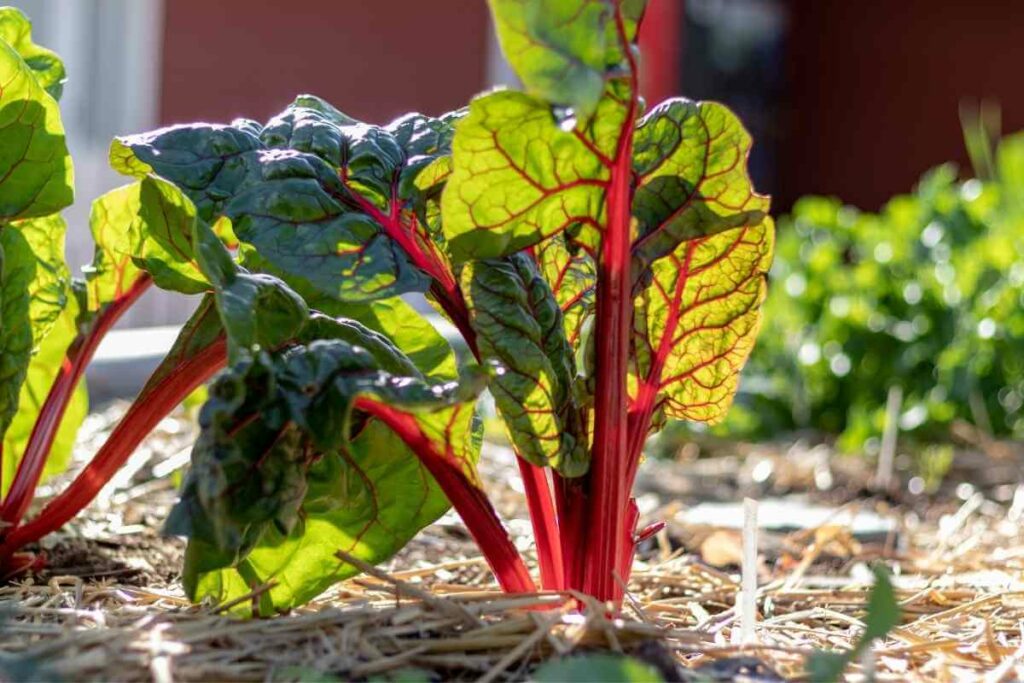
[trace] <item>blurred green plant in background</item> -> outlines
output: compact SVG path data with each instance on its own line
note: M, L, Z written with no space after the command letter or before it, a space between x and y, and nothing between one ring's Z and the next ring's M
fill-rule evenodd
M711 432L741 438L766 438L794 430L812 430L837 437L841 450L876 452L885 421L887 395L894 385L903 390L898 422L902 434L920 442L948 442L953 425L963 420L987 435L1024 438L1024 132L995 141L992 109L981 114L964 119L965 137L975 170L973 179L959 180L955 166L945 164L925 174L912 194L894 197L877 213L862 212L833 198L812 196L798 200L791 215L779 221L777 249L765 311L765 327L746 370L735 409Z

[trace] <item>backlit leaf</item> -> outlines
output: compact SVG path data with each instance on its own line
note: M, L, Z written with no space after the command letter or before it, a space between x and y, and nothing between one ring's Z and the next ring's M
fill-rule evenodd
M551 288L562 312L566 337L575 349L579 347L584 322L594 314L596 278L596 264L590 254L577 246L571 246L563 235L558 235L543 242L535 248L536 260L545 279Z
M499 39L505 57L530 94L554 104L573 108L584 118L594 111L603 93L609 45L615 43L613 3L609 0L489 0Z
M653 261L675 251L681 242L743 226L755 226L763 221L769 208L769 198L755 193L746 166L752 140L740 121L722 104L674 99L661 103L640 120L635 133L633 163L638 182L633 201L633 213L638 222L639 235L633 250L639 273Z
M655 261L652 267L653 281L637 298L634 322L634 363L631 393L636 401L647 403L668 417L713 423L723 417L736 391L740 371L752 349L760 323L760 307L765 295L767 270L770 264L774 233L772 221L767 219L756 226L735 229L682 243L673 254Z
M60 99L66 75L64 65L56 53L32 42L31 22L21 11L13 7L0 7L0 42L5 42L18 53L33 72L38 83L44 89L55 99Z
M0 23L0 133L0 223L52 214L71 204L73 200L73 168L66 146L64 130L57 103L39 82L39 76L3 38L11 26L11 14L6 13L6 27Z
M526 94L510 91L498 91L477 98L471 103L468 114L458 125L453 147L453 171L447 183L442 202L445 235L453 257L457 262L473 258L495 258L518 251L566 229L582 224L600 227L603 223L606 184L611 172L579 132L562 130L547 104Z
M0 494L5 494L12 481L38 417L40 410L59 371L67 350L77 334L76 320L78 313L77 301L69 296L68 301L30 359L24 381L21 385L18 396L17 411L3 436L3 451ZM78 431L88 411L88 400L85 383L81 381L73 392L49 452L43 472L43 478L62 472L67 468Z

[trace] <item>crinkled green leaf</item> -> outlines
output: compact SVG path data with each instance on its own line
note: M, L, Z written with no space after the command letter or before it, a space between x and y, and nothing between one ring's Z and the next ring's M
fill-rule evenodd
M472 436L472 398L480 388L478 381L429 384L419 375L397 376L383 370L384 366L415 373L412 363L378 334L355 323L313 318L311 335L333 335L271 354L261 353L237 363L214 382L200 417L202 431L193 454L193 464L182 499L168 522L168 531L191 536L186 568L186 587L194 598L211 595L223 601L256 580L279 582L259 609L264 613L303 604L337 580L356 573L333 556L338 549L350 550L372 562L381 561L401 548L415 532L444 512L448 503L419 462L396 437L375 422L351 413L356 397L369 397L422 414L424 431L434 424L438 440L449 434L470 469L476 458Z
M141 179L155 173L178 186L195 203L199 217L209 222L219 214L225 201L231 198L248 175L250 166L248 153L262 149L264 144L250 130L217 125L197 124L175 126L133 136L117 138L112 142L110 153L110 165L120 173Z
M584 118L594 111L603 93L609 48L618 40L614 32L614 3L610 0L489 0L503 54L530 94L553 104L573 108Z
M587 441L582 414L575 400L572 389L576 373L572 348L564 335L561 310L550 289L529 257L521 253L502 260L476 261L466 264L462 272L463 290L470 308L481 359L500 364L489 386L519 455L536 464L554 467L564 475L572 477L584 474L588 465Z
M5 494L12 481L34 427L41 408L59 372L67 350L77 334L78 307L75 298L69 297L67 302L30 359L25 377L18 394L17 411L3 436L3 450L0 495ZM64 471L69 464L77 433L88 411L88 401L85 382L81 381L73 392L49 452L43 473L44 478Z
M60 316L69 299L70 274L65 261L65 245L66 223L58 214L43 218L31 219L12 224L11 228L19 233L31 252L33 258L24 260L16 257L21 267L29 267L34 260L34 275L28 288L29 304L29 325L32 332L34 348L40 344Z
M287 275L303 278L326 295L348 302L364 302L414 291L426 291L430 284L423 259L447 268L442 246L435 244L428 229L416 217L424 198L414 182L419 171L448 150L455 113L438 119L411 114L384 128L356 122L315 97L303 96L262 128L250 121L237 121L230 127L207 125L171 128L116 140L111 151L112 165L122 172L138 176L154 172L176 184L198 205L200 218L211 222L220 215L229 217L237 239L258 249L262 258Z
M0 40L0 223L52 214L71 204L73 200L73 170L57 103L38 81L39 77L6 40ZM5 14L9 23L12 15ZM0 27L0 38L5 30Z
M634 362L631 392L634 400L651 401L654 409L668 417L705 422L717 421L723 417L736 391L740 372L753 347L760 322L760 306L765 296L767 271L770 264L774 235L774 223L767 219L758 225L735 229L682 243L673 254L655 261L652 267L652 283L636 298L634 324Z
M210 226L199 220L192 222L192 237L197 265L213 287L216 306L228 339L230 356L235 359L239 353L260 349L274 349L295 338L309 318L309 310L305 301L281 280L273 275L249 272L235 264L229 252Z
M38 83L44 89L55 99L60 99L66 77L64 64L57 54L32 42L31 22L21 11L13 7L0 7L0 42L4 42L16 51L33 72Z
M260 258L258 253L250 248L242 251L242 264L254 271L267 273L280 278L306 302L310 309L335 317L352 319L390 339L414 364L425 377L436 380L454 379L458 375L457 360L449 343L424 316L402 298L396 297L360 303L342 302L315 289L304 279L291 276L275 268Z
M633 166L638 181L633 201L633 214L637 221L639 234L633 250L639 275L653 261L675 251L681 242L744 226L753 226L762 222L769 210L769 198L755 192L746 167L752 140L742 124L729 109L718 103L673 99L662 103L649 112L638 124L634 139Z
M557 233L580 224L599 227L604 223L606 185L611 172L583 132L563 130L544 101L514 91L498 91L474 99L465 118L457 125L453 148L453 169L442 198L443 230L453 258L458 262L473 258L496 258L519 251Z
M596 265L593 258L585 250L570 244L564 235L557 235L541 243L535 250L536 259L544 278L550 286L562 312L565 334L574 349L579 349L584 322L594 314L596 279Z

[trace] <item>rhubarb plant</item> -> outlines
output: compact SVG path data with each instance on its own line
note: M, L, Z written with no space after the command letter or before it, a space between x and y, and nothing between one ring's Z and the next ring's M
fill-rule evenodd
M755 192L745 169L751 138L724 105L675 99L647 109L638 92L637 34L644 10L643 0L489 0L500 42L525 91L499 90L477 96L468 107L439 117L410 114L382 127L357 121L315 96L302 96L266 124L243 118L227 124L180 125L114 140L110 163L136 182L93 212L98 242L125 244L100 250L87 291L115 298L134 286L107 288L106 273L126 273L203 300L174 349L82 477L6 540L9 546L34 540L78 511L168 409L215 372L188 475L166 530L189 537L183 581L192 599L229 602L236 611L270 614L297 606L359 570L345 558L384 562L450 506L459 514L505 591L574 589L617 604L643 530L631 490L646 438L671 418L713 423L724 416L757 333L774 236L767 198ZM488 389L515 450L534 529L539 585L488 500L476 468L481 447L478 395ZM470 357L464 360L404 296L421 293L459 332ZM101 229L127 221L127 236ZM87 305L100 314L114 304Z

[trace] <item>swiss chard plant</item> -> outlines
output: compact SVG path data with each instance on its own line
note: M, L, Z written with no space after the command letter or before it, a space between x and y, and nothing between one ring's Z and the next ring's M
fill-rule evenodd
M646 438L671 418L711 422L724 416L757 333L774 236L767 198L754 192L745 169L751 139L733 114L720 104L671 99L648 110L639 95L636 38L644 8L643 0L490 0L502 48L526 90L497 90L475 98L467 108L437 118L413 114L381 127L356 121L316 97L303 96L264 125L251 120L178 126L115 140L110 157L115 168L162 195L181 217L173 231L153 231L130 262L167 289L205 295L167 365L150 384L184 382L181 365L224 368L211 385L189 474L166 528L189 538L184 579L193 599L235 600L261 585L255 610L265 615L301 604L357 570L338 555L380 563L451 506L459 513L505 591L532 591L538 586L489 501L476 470L482 440L476 397L488 388L516 452L532 520L542 589L578 589L605 601L620 601L637 542L646 535L630 492ZM421 292L457 328L472 358L462 364L447 341L403 296ZM81 497L63 494L42 511L60 520L81 507ZM144 396L124 418L136 435L134 409L158 413L167 405ZM105 475L121 458L98 454Z

